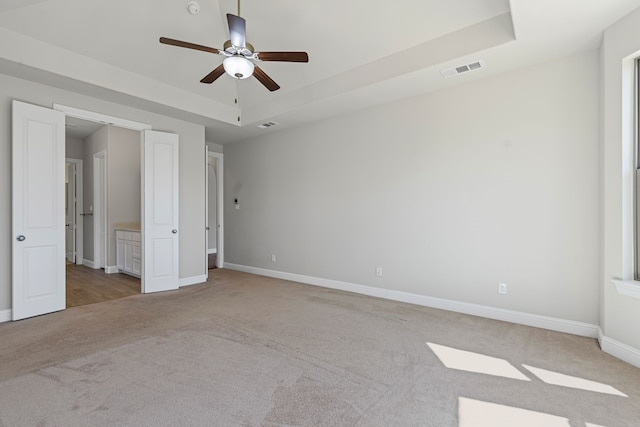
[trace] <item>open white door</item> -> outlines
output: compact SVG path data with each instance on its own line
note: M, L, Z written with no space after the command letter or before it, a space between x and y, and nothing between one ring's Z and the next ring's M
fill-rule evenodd
M178 135L174 134L145 130L143 134L143 163L142 182L143 198L142 213L143 219L142 230L144 243L142 251L143 270L142 283L142 293L149 293L175 289L179 288L179 273L178 192Z
M17 320L65 309L65 191L65 116L61 112L13 100L12 107L12 306L12 319Z

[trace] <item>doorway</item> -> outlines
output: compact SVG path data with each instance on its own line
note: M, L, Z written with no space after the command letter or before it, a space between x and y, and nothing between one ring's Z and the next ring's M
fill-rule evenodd
M224 239L223 216L223 154L206 150L206 182L205 186L206 212L206 236L205 240L206 244L205 253L207 261L207 276L209 269L216 268L222 268L224 265Z
M142 293L140 274L124 275L116 262L118 252L114 253L114 226L137 229L139 234L141 215L140 209L141 201L140 187L141 161L141 136L139 131L123 129L99 122L83 120L66 116L65 137L66 172L65 176L67 200L65 216L67 229L66 296L66 308L90 304ZM111 179L113 188L108 197L108 166L116 167L119 176ZM75 236L73 216L68 212L77 212L78 217ZM82 161L89 165L86 177L82 176ZM87 252L80 250L73 258L73 247L82 248L86 244ZM107 216L109 203L112 203L111 214ZM83 178L87 179L87 185L83 187ZM108 160L115 163L109 165Z
M68 263L75 264L82 264L83 256L83 216L81 211L83 204L83 163L82 159L65 158L65 216L66 238L66 258Z

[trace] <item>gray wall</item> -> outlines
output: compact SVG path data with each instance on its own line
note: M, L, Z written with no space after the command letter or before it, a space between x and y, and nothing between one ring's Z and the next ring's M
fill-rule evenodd
M223 145L207 141L206 144L208 152L209 151L220 153L223 153Z
M141 132L115 127L109 125L108 129L107 176L108 174L107 192L108 248L107 266L116 266L116 248L115 225L124 222L141 222Z
M179 157L180 227L180 278L191 278L206 275L206 263L204 233L205 217L204 195L205 176L204 157L205 147L203 126L82 95L48 86L34 83L4 75L0 75L0 142L0 221L0 310L11 309L11 120L11 103L14 99L50 108L54 103L58 103L149 124L156 130L177 133L180 139ZM196 168L192 165L203 165Z
M597 324L598 320L599 208L598 180L599 64L597 52L590 52L373 109L225 146L225 262L270 269ZM497 295L497 282L507 282L509 294ZM375 266L383 266L384 278L375 277ZM233 210L233 198L239 198L240 211ZM277 262L271 262L271 254L277 254Z
M108 241L107 266L116 266L116 259L115 224L125 222L140 222L141 202L141 169L141 136L139 132L112 126L104 126L81 141L83 158L83 212L88 214L95 205L93 186L93 156L100 151L107 151L107 201ZM84 216L83 238L84 260L95 261L94 252L94 216Z
M67 136L65 142L65 157L73 159L83 159L83 143L82 139L75 138Z

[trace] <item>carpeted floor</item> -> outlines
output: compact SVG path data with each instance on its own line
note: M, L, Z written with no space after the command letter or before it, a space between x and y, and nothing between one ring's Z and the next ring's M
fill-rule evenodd
M0 426L169 426L353 426L581 426L639 426L640 414L640 370L601 352L595 340L226 270L210 270L208 283L160 294L131 296L122 299L78 307L40 317L0 325Z

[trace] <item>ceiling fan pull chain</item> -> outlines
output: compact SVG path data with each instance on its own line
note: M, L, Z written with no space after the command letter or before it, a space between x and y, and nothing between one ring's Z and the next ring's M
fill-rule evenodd
M240 124L241 120L241 114L239 98L240 97L239 92L238 80L236 79L235 83L236 89L236 95L235 102L237 109L237 120Z

